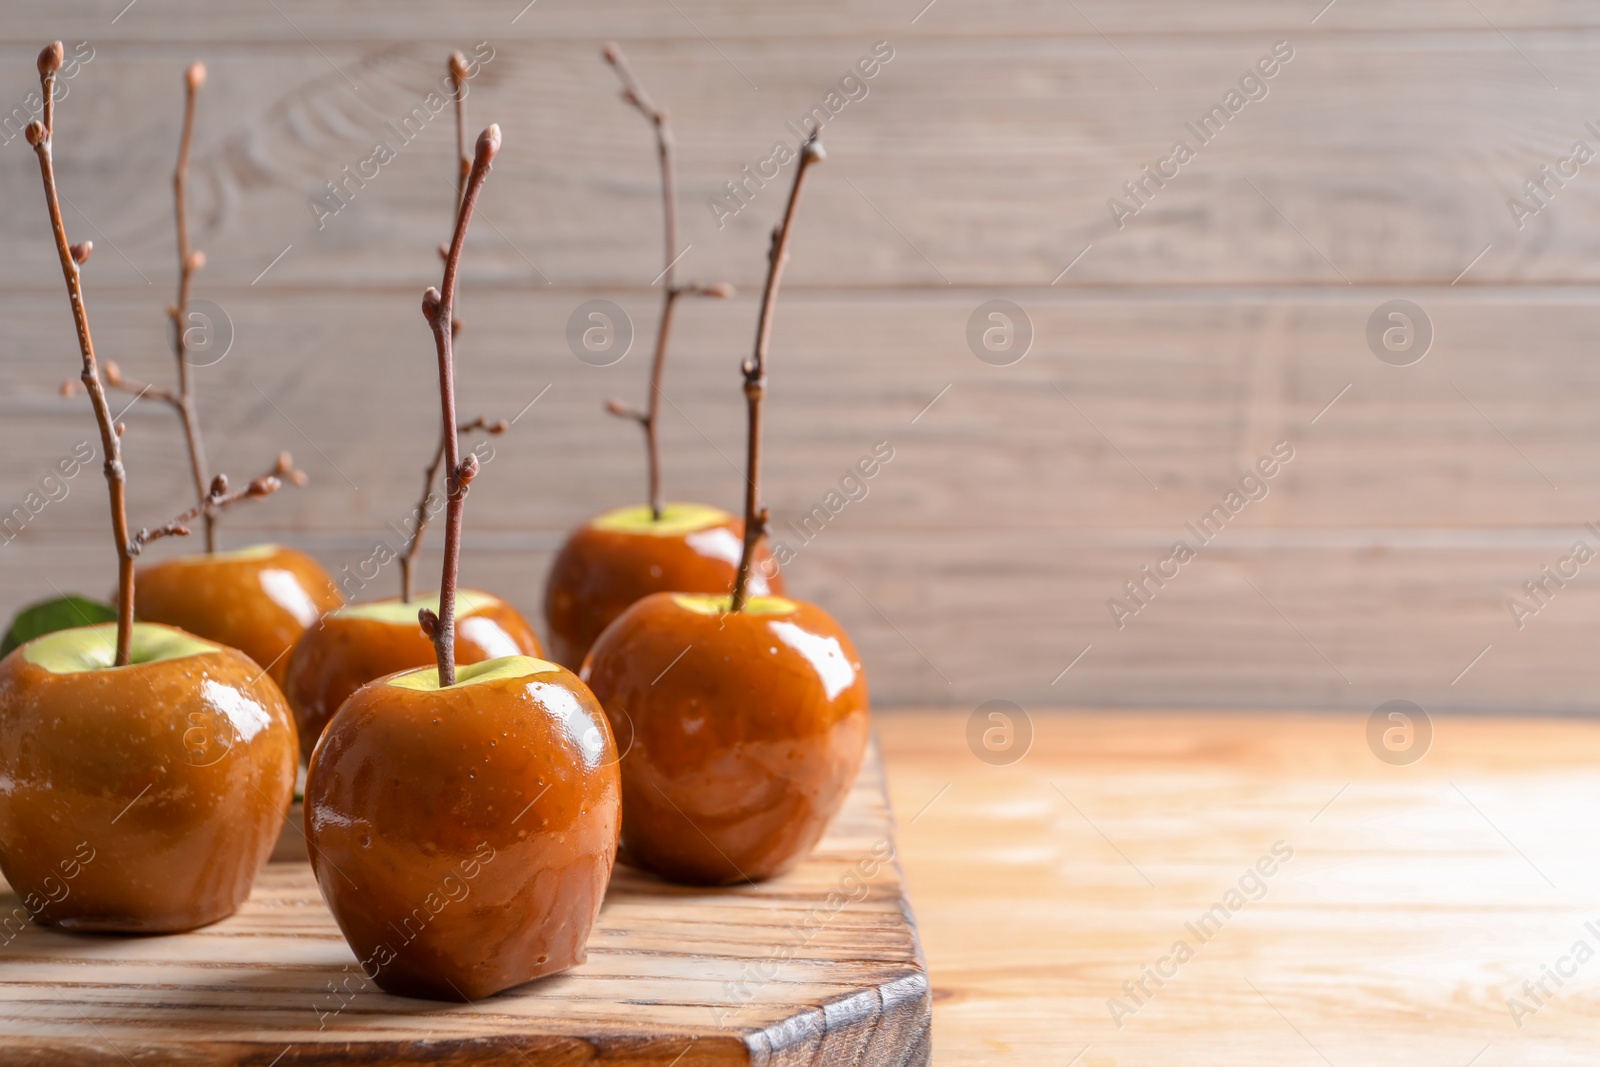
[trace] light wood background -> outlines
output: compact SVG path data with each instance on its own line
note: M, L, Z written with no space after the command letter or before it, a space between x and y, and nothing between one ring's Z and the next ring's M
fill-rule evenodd
M307 547L334 569L357 565L410 505L435 420L430 339L416 305L447 227L452 129L445 113L318 231L307 200L437 83L448 48L488 41L495 53L471 92L473 123L500 122L506 139L466 256L460 378L465 412L512 416L548 387L498 448L469 503L466 577L536 615L548 556L573 523L641 494L637 434L599 413L605 396L640 397L661 269L656 178L647 125L619 99L598 47L615 37L676 121L682 165L685 276L737 283L741 296L682 309L665 431L670 495L737 505L742 419L736 364L749 348L765 243L783 193L772 186L719 232L704 200L769 147L880 39L895 56L824 132L830 156L808 194L775 337L768 487L780 524L809 510L876 441L891 441L896 458L791 566L791 587L835 612L860 644L878 703L1370 707L1400 696L1440 709L1593 710L1600 666L1582 652L1600 608L1587 572L1518 631L1505 602L1600 518L1600 368L1594 359L1600 160L1584 168L1520 231L1505 200L1600 122L1600 9L1575 2L1036 2L830 0L801 6L715 0L384 4L371 0L136 0L9 4L0 33L0 107L20 105L35 85L33 55L51 37L94 47L58 112L57 153L72 237L96 241L87 290L101 352L144 378L169 374L161 313L173 286L169 182L187 60L209 63L195 150L196 242L210 257L195 294L224 308L236 334L228 357L199 374L216 466L246 477L289 446L315 483L232 519L230 543L272 537ZM84 403L55 397L77 360L31 152L18 136L0 151L0 510L8 510L91 429ZM0 608L70 588L100 594L111 582L102 489L92 468L0 553ZM1126 630L1115 627L1106 603L1280 439L1297 458ZM1105 204L1282 39L1295 58L1124 230ZM143 401L126 415L136 522L161 522L185 500L178 439L168 412ZM639 334L632 355L603 370L577 361L564 342L568 314L597 296L626 307ZM1406 369L1380 363L1363 338L1371 311L1396 296L1419 302L1437 331L1428 357ZM980 363L964 340L972 310L995 297L1021 304L1037 329L1028 357L1007 368Z
M1365 713L1266 714L1219 710L1211 714L1086 711L1040 717L1030 752L1010 767L975 762L961 741L966 712L885 716L880 722L908 883L933 979L935 1063L1102 1067L1576 1067L1593 1062L1600 1003L1595 957L1575 967L1574 943L1600 948L1593 887L1600 851L1592 834L1572 832L1598 814L1593 772L1600 750L1592 723L1497 716L1436 716L1431 750L1410 767L1380 764L1364 745ZM1279 842L1293 853L1234 914L1202 944L1187 930ZM1170 954L1180 938L1196 951L1143 1002L1117 1026L1107 1002ZM1544 979L1541 1007L1523 986ZM1566 972L1559 987L1544 974Z

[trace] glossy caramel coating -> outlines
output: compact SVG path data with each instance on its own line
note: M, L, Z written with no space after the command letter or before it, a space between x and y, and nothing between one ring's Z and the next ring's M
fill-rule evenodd
M138 619L170 625L239 650L257 662L281 688L287 669L288 652L303 632L322 615L344 603L329 574L311 556L284 546L263 545L235 551L183 556L137 567L135 603Z
M199 653L155 662L138 662L142 640L169 627L137 625L133 665L58 673L27 659L28 651L56 634L30 641L0 662L0 827L0 868L36 921L72 930L162 933L196 928L229 916L246 897L281 832L295 782L298 748L292 716L280 692L248 657L235 650L206 642ZM105 663L110 662L115 626L87 628L104 633Z
M367 977L389 993L443 1000L476 999L580 963L613 868L620 820L616 749L603 713L589 690L566 669L529 658L542 672L517 678L473 682L471 672L517 661L512 657L461 668L455 686L412 691L391 683L421 674L438 681L435 667L393 676L358 690L335 715L313 754L306 787L305 822L315 872L326 901Z
M289 656L283 688L296 718L303 758L307 761L325 726L346 699L364 684L392 673L437 662L433 644L423 634L413 610L404 621L374 618L348 607L331 613L303 633ZM456 661L464 665L510 655L542 656L538 639L528 623L514 607L491 595L463 589L457 596ZM437 597L428 599L427 606L437 611Z
M698 530L667 534L608 528L601 524L608 516L600 516L573 531L555 557L546 583L545 612L548 624L551 658L575 670L580 666L595 640L610 623L636 601L656 592L731 593L742 549L743 520L700 505L718 517ZM757 551L749 584L752 595L782 595L785 587L774 558L764 544Z
M869 733L869 700L864 672L848 636L828 614L814 605L777 598L757 598L745 612L724 615L710 605L729 599L657 593L633 605L600 637L581 673L605 708L622 752L624 860L678 882L715 885L770 878L807 856L846 797L858 772Z

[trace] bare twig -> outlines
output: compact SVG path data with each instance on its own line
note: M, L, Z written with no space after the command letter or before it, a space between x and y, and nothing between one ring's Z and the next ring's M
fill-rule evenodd
M440 289L428 288L423 297L422 310L435 336L438 357L441 405L441 425L444 431L447 504L444 555L437 614L425 608L419 611L419 623L435 647L440 688L455 684L455 598L459 567L460 543L466 493L479 468L477 458L469 453L464 462L460 457L455 400L453 354L453 309L459 264L473 210L501 142L499 126L491 125L479 136L446 261Z
M765 394L767 361L776 297L788 254L794 219L809 166L826 158L822 146L813 136L802 148L794 182L781 225L773 231L769 260L769 268L762 299L753 357L742 364L748 413L747 476L743 549L729 608L730 612L742 611L747 601L747 587L755 550L768 526L769 512L760 502L762 426L762 402Z
M673 152L674 144L667 111L657 105L640 84L620 48L614 43L608 43L603 51L604 58L616 71L623 85L622 98L641 112L655 130L661 174L664 224L663 258L666 265L659 280L663 283L663 301L645 411L628 408L615 400L609 401L605 409L612 414L637 421L644 433L647 462L649 502L654 520L660 520L664 508L659 447L659 409L665 361L676 302L683 295L726 297L732 294L732 287L724 282L714 285L678 285L674 271L681 254L678 250L678 220Z
M173 182L179 279L176 301L168 310L173 326L173 347L177 364L179 402L176 406L185 436L196 497L203 502L207 496L206 458L198 421L187 354L187 315L193 275L205 267L205 253L190 248L187 203L188 168L198 90L205 82L206 69L203 63L193 62L185 73L185 113ZM203 511L206 551L211 554L216 548L215 515L209 508Z
M126 508L126 476L121 456L119 434L108 405L92 341L78 264L88 258L88 246L73 246L67 238L61 211L53 164L54 85L65 55L59 40L44 48L37 61L43 94L43 121L35 120L25 128L25 137L38 156L47 205L80 345L82 360L81 379L89 397L100 431L114 537L118 558L118 620L114 666L124 666L130 662L134 607L133 564Z
M185 71L185 102L184 119L173 180L176 239L179 271L176 302L166 308L171 325L178 380L177 391L124 377L116 363L108 360L103 365L103 383L106 387L164 402L176 413L183 431L197 504L200 510L189 518L203 518L207 553L217 550L216 529L220 508L229 504L263 494L234 495L223 504L208 503L210 482L188 358L188 336L186 327L193 278L206 264L205 253L190 246L187 200L188 174L198 91L207 78L204 63L194 62ZM293 468L287 452L280 454L280 469L275 469L272 476L285 478L300 487L307 483L306 474ZM75 263L86 263L92 251L92 241L69 247ZM81 385L69 380L61 388L62 396L72 396Z
M444 460L445 442L442 433L432 459L425 471L423 493L412 515L411 528L406 550L399 558L403 603L410 603L414 595L414 575L417 561L420 555L425 529L436 508L433 504L435 486L439 469ZM480 416L470 422L462 423L458 428L461 435L481 431L489 435L500 435L509 428L505 419L490 421Z
M424 474L422 493L412 514L411 529L406 547L400 558L401 602L410 604L414 594L414 575L427 527L435 508L430 506L434 499L434 489L446 449L446 424L442 423L436 448ZM452 52L447 65L455 102L458 165L455 213L458 217L473 163L467 135L465 102L471 70L464 55L458 50ZM508 426L503 419L492 423L481 416L472 422L458 426L460 434L481 430L491 434L502 434ZM459 335L463 323L452 316L451 325L452 340ZM439 245L441 259L448 259L448 246Z
M455 101L458 164L457 169L457 192L455 209L458 214L465 195L466 185L473 163L473 152L468 139L466 120L466 98L468 90L467 83L472 75L465 56L457 50L452 52L447 64Z
M191 533L188 524L198 517L212 514L240 501L271 495L281 487L283 476L295 480L296 475L303 477L301 473L292 469L292 461L287 453L282 453L273 473L253 479L244 489L229 493L226 475L217 475L201 502L156 529L143 528L131 539L130 550L133 556L139 555L147 544L167 536L187 536Z

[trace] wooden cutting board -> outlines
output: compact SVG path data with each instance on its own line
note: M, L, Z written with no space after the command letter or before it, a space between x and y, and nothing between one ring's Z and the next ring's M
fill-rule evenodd
M846 805L809 861L784 877L762 885L710 890L671 886L619 865L581 967L473 1004L444 1004L388 996L363 979L303 860L270 862L237 915L196 932L160 938L68 935L29 924L0 953L0 1065L259 1064L367 1063L696 1065L707 1064L845 1064L875 1067L929 1063L931 990L899 864L876 740ZM2 888L0 910L21 907L15 892Z

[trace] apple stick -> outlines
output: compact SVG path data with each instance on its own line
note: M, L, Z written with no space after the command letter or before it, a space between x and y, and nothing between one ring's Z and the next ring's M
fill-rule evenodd
M108 487L113 532L118 558L118 619L114 667L130 663L133 616L133 556L126 509L126 476L121 456L119 434L107 402L92 341L79 267L89 256L91 245L70 245L64 226L55 179L52 151L54 84L64 58L62 43L58 41L44 48L37 61L43 92L43 121L34 120L25 128L25 137L38 156L48 210L79 340L83 364L81 380L89 396L99 428L104 459L104 472Z
M196 415L191 378L187 361L186 323L192 276L205 265L205 253L190 249L187 206L188 166L198 90L205 80L206 69L203 63L193 62L187 70L185 77L185 112L178 157L174 173L175 220L179 275L176 303L168 310L174 329L174 353L177 361L179 386L176 406L184 431L196 495L202 502L208 498L205 453ZM208 508L203 508L206 552L214 552L216 547L215 526L217 516Z
M480 467L471 452L461 460L455 399L453 356L453 308L460 260L468 227L478 198L501 143L500 127L491 124L479 137L446 260L440 289L427 288L422 299L422 310L434 334L438 356L441 405L441 426L445 447L447 503L444 555L437 614L423 607L419 612L419 623L435 647L440 688L455 684L454 612L465 496Z
M430 507L439 469L444 458L446 433L443 424L432 460L425 469L422 494L412 514L411 531L406 548L399 558L402 603L412 602L414 592L414 575L428 523L432 514ZM455 98L458 164L455 213L459 213L473 163L473 155L468 149L465 100L471 71L463 54L458 49L450 54L448 69ZM492 436L504 433L509 424L503 419L492 422L481 416L472 421L459 424L458 432L464 434L480 430ZM452 342L463 325L459 319L451 319ZM441 259L448 259L448 247L442 244L439 249Z
M205 64L195 61L185 71L185 112L174 178L175 223L179 273L176 303L166 308L173 327L173 343L178 375L178 389L174 391L123 377L116 363L108 360L104 365L104 385L168 404L178 416L183 429L199 511L188 518L203 517L206 553L216 551L216 527L219 513L228 506L263 494L225 494L219 497L208 489L207 463L187 356L188 352L186 323L193 276L206 266L205 252L190 247L187 204L188 170L198 91L207 78ZM289 452L281 452L274 468L265 477L279 478L301 487L309 481L304 472L294 468ZM76 388L72 381L63 384L62 394L69 397Z
M678 249L678 219L672 135L667 110L657 106L638 81L620 48L614 43L608 43L603 52L604 58L616 71L623 84L622 99L639 110L654 128L660 165L664 222L663 256L665 267L659 279L665 287L645 411L634 409L615 399L609 400L605 408L609 413L636 421L643 430L647 457L648 493L653 520L660 521L664 506L659 447L659 409L665 361L676 302L680 296L689 295L724 298L733 295L733 287L725 282L712 285L677 285L675 278L675 267L682 254Z
M730 613L740 611L746 606L748 581L755 550L768 527L769 511L760 502L762 427L762 402L765 394L767 357L777 293L787 258L794 220L806 176L810 166L825 159L823 147L814 134L802 148L793 185L781 225L773 231L769 257L769 268L762 299L753 357L742 364L748 412L747 469L743 549L729 608Z
M414 596L414 571L421 550L424 531L432 512L429 505L433 498L438 472L445 456L445 439L442 433L432 459L425 472L422 496L413 512L410 535L405 553L399 557L402 592L401 601L408 604ZM478 430L490 435L500 435L508 429L508 423L503 419L490 422L482 415L472 421L459 424L458 432L465 435Z

